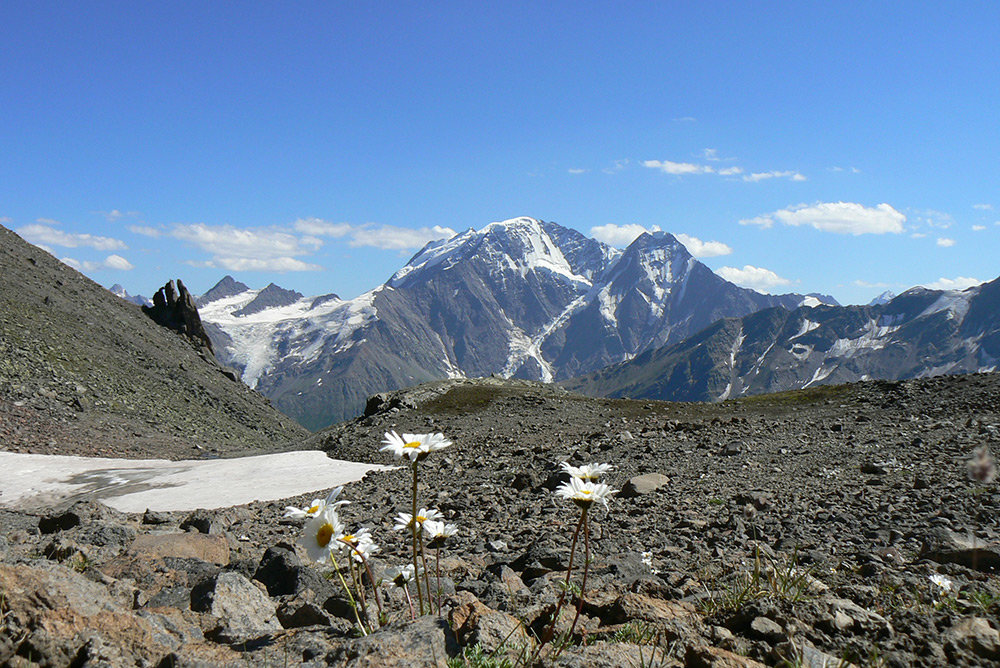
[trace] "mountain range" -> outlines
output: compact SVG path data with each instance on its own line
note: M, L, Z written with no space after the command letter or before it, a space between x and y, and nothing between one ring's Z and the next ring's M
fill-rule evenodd
M961 291L914 288L884 302L875 301L867 306L817 306L792 309L771 308L740 318L725 318L685 341L643 353L630 360L564 383L571 390L598 396L699 401L717 401L741 396L873 379L895 380L961 373L995 371L1000 359L1000 279Z
M684 340L721 319L740 317L768 308L794 309L804 304L836 303L830 297L762 294L727 282L693 257L677 239L668 233L643 234L622 251L558 224L522 217L468 230L449 239L429 243L384 284L354 299L344 300L333 294L309 298L273 285L255 291L227 276L197 301L220 361L238 369L244 381L271 399L279 409L313 430L361 412L369 395L436 379L492 375L547 381L566 380Z

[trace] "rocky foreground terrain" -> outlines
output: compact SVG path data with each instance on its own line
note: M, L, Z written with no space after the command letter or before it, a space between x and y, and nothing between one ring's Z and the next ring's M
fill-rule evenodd
M460 529L442 555L442 612L410 622L399 589L383 589L390 625L361 638L340 585L326 568L303 562L299 521L282 518L285 504L304 506L312 496L212 511L123 515L86 501L68 508L0 512L0 663L7 665L222 665L501 666L531 644L555 606L579 510L552 493L564 478L558 463L606 462L616 466L607 481L622 492L592 513L592 562L576 635L542 652L546 664L569 666L886 666L1000 666L1000 485L972 478L967 463L979 446L1000 450L1000 376L981 374L900 382L872 382L757 397L709 405L585 398L537 383L494 380L440 382L370 399L365 416L315 434L305 443L338 458L390 463L378 449L384 431L443 432L454 444L420 464L420 502L440 509ZM346 489L341 516L347 525L369 527L382 549L374 558L374 572L407 561L406 536L393 530L393 515L409 508L410 471L404 468L373 474ZM573 615L565 610L557 628L568 629Z

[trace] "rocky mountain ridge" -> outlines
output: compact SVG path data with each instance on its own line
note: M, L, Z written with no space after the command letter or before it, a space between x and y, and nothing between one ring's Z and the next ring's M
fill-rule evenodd
M570 378L631 357L643 351L682 340L723 317L740 316L773 306L792 308L819 300L801 295L765 295L729 284L691 256L670 233L643 234L623 252L557 224L519 217L428 244L383 285L354 299L296 297L286 291L259 309L261 297L280 288L236 292L230 276L198 300L221 361L242 371L243 381L270 397L281 410L313 429L359 413L369 394L442 378L492 375L548 381Z
M134 305L116 296L7 229L0 226L0 443L8 450L95 456L119 449L126 455L173 459L277 450L306 434L302 428L275 410L262 396L233 379L206 349L153 322Z
M1000 360L1000 279L961 291L914 288L884 302L861 306L821 306L764 310L742 318L721 320L684 342L643 353L630 360L565 383L569 389L597 396L622 396L693 401L714 401L748 395L872 379L894 380L948 374L994 371Z

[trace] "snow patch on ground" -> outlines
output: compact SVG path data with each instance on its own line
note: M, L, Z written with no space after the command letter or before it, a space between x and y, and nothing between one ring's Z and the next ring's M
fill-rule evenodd
M794 336L790 337L790 340L793 340L802 336L809 332L814 330L821 325L817 322L813 322L808 319L804 319L802 323L799 331Z
M113 459L0 452L0 507L36 510L70 503L77 500L95 499L122 512L165 511L183 511L226 507L258 501L270 501L311 493L324 494L333 487L361 480L368 472L395 468L330 459L320 451L295 451L290 452L229 459L171 461Z

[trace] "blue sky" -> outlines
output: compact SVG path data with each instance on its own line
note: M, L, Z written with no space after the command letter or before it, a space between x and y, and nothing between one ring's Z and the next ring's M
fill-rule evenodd
M96 281L148 295L169 278L181 277L197 294L228 273L256 288L271 281L307 294L356 295L381 283L428 239L522 214L559 223L622 245L643 228L677 233L709 266L736 282L769 291L823 292L851 304L915 285L962 286L1000 276L1000 45L1000 4L991 3L585 3L515 3L249 2L93 2L3 2L0 12L0 222L79 267Z

